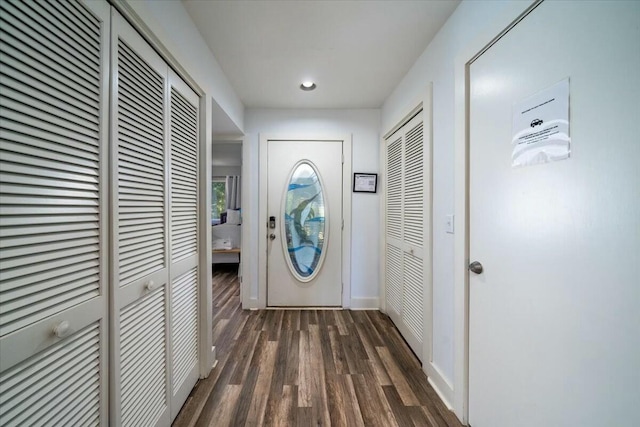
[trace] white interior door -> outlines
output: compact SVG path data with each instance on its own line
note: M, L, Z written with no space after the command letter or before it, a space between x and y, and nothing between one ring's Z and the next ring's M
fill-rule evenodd
M482 263L484 272L470 275L469 394L469 420L472 427L531 426L594 426L638 424L640 369L640 285L640 228L639 121L640 78L640 2L543 2L470 66L470 260ZM570 81L570 119L571 157L567 160L519 168L511 168L511 133L512 105L568 77Z
M269 219L267 253L268 264L267 289L267 305L272 306L340 306L342 301L342 153L343 141L296 141L268 140L268 215Z

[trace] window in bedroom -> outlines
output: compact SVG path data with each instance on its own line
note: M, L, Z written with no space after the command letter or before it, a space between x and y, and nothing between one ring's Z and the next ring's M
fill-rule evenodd
M212 181L212 200L211 204L212 214L212 224L220 224L220 214L226 210L225 206L226 202L226 182L225 177L214 177Z

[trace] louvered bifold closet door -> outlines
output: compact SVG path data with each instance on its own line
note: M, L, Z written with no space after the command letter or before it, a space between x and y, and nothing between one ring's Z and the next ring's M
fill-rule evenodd
M424 144L422 114L418 114L404 126L404 181L403 204L403 218L402 222L404 241L403 266L403 291L401 316L404 327L403 335L418 357L421 358L422 353L424 314L423 282L424 233L425 194L424 187Z
M425 217L424 145L422 113L419 112L386 140L386 169L385 250L385 307L387 313L419 359L422 360L424 323L424 264L425 242L424 235Z
M140 426L169 425L169 373L167 324L169 291L168 284L168 139L167 64L118 13L113 10L112 23L112 61L114 72L112 104L112 151L114 158L112 173L113 238L113 275L114 279L112 329L112 414L114 426Z
M170 93L170 259L170 325L171 383L171 420L175 418L199 377L198 363L198 205L197 201L198 187L198 113L199 97L171 69L169 73Z
M108 137L109 5L101 1L17 1L1 0L0 5L0 426L47 425L107 425L107 373L108 241Z

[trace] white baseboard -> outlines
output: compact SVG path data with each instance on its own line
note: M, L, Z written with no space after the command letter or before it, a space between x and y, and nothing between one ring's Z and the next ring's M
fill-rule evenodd
M216 357L216 347L212 345L211 350L211 359L209 360L213 360L212 365L208 372L204 373L201 370L199 377L201 379L209 378L208 377L213 369L217 366L218 361Z
M351 307L348 307L352 310L379 310L380 306L380 302L378 297L351 297Z
M429 383L449 410L453 410L453 387L444 378L436 367L432 363L428 362L422 365L428 378Z
M258 299L257 299L248 298L241 301L241 308L244 310L257 310L265 307L260 307L260 305Z

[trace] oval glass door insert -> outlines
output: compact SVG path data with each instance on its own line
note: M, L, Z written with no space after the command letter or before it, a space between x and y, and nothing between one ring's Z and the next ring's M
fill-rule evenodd
M315 276L322 266L323 252L327 242L324 190L318 172L312 163L306 160L300 162L294 166L287 184L284 202L284 242L287 262L293 275L303 282L308 282Z

